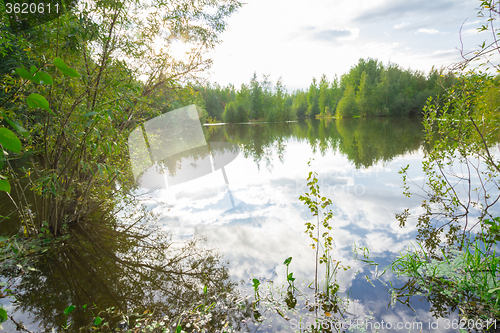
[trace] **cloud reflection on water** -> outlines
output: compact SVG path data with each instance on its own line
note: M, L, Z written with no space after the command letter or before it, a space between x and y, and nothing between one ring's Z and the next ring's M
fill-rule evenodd
M394 216L407 208L414 212L419 212L421 202L419 197L406 198L403 194L402 183L398 170L410 163L410 177L417 179L422 176L420 167L425 152L420 148L406 150L391 157L377 158L369 166L360 168L347 154L348 149L342 145L329 151L315 149L309 142L291 136L282 141L285 150L275 151L271 149L266 152L265 161L257 159L251 154L241 154L226 166L225 170L230 183L230 190L238 202L233 208L229 202L228 189L220 185L223 179L222 173L217 171L166 190L157 190L153 195L155 199L166 202L170 210L166 212L159 204L151 209L161 216L160 221L176 240L192 237L206 237L211 245L219 249L229 263L229 271L234 281L244 280L249 288L248 278L263 277L281 283L285 280L285 267L282 261L290 256L294 258L290 269L301 282L312 281L314 274L314 252L310 246L311 241L305 233L304 222L312 220L311 212L297 198L307 191L308 160L314 157L313 167L317 173L322 194L332 199L334 249L331 255L345 266L350 265L352 269L337 273L342 292L349 291L349 298L360 300L352 311L359 313L375 312L378 319L397 320L409 320L416 315L408 308L399 305L393 310L387 308L390 296L383 287L381 282L375 281L377 288L372 288L363 275L375 276L362 262L353 259L353 245L366 246L370 249L371 258L384 263L409 247L416 237L415 221L411 221L402 229ZM429 304L420 301L417 305L420 319L429 317Z
M172 207L164 217L165 228L173 233L174 237L185 238L191 236L206 237L211 244L222 252L230 264L230 273L234 281L247 280L251 277L264 277L281 281L285 276L284 258L293 257L292 271L299 279L311 281L314 270L314 253L309 245L311 241L305 233L304 223L312 218L306 207L298 201L298 196L306 191L307 167L296 163L295 168L289 168L289 161L300 155L302 162L314 156L314 166L318 169L321 189L327 189L324 194L332 198L334 211L333 236L336 245L332 257L353 268L345 272L340 271L338 276L342 292L351 288L355 279L364 277L355 273L363 270L362 263L353 259L352 244L367 246L372 254L380 257L393 256L406 249L417 233L414 228L401 228L394 216L407 207L419 208L420 200L403 197L401 187L393 186L398 176L397 171L406 163L420 164L421 153L408 160L402 158L386 164L385 168L377 164L371 169L359 171L341 154L336 152L332 161L331 155L324 158L309 151L305 154L302 147L289 142L289 148L284 157L285 163L274 165L274 170L259 169L250 159L240 156L226 168L234 196L242 201L235 208L231 208L222 188L214 187L221 175L214 174L210 177L193 180L182 187L173 188L175 200L171 202ZM366 283L362 290L373 288ZM162 212L161 205L152 210ZM158 190L157 195L161 198L164 193ZM351 290L352 295L357 295L357 290ZM299 148L300 154L294 151L294 147ZM171 220L179 221L172 226Z

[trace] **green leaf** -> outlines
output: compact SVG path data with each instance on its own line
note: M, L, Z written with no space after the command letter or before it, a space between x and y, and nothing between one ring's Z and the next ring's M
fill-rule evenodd
M21 78L28 80L33 81L33 75L25 69L23 68L16 68L15 71Z
M292 259L292 257L290 257L286 259L283 264L287 266L291 263Z
M0 128L0 143L3 147L5 149L12 151L16 153L20 153L21 149L21 142L19 139L13 132L6 128Z
M111 120L114 120L114 118L112 114L112 111L108 109L107 112L108 115Z
M88 113L83 116L85 117L89 117L97 114L97 112L93 111L92 112L88 112Z
M176 329L176 333L180 333L182 330L182 326L180 325L178 325Z
M0 113L2 115L9 125L13 127L15 130L26 138L29 137L29 131L28 131L21 126L18 122L12 120L3 112Z
M55 59L54 57L54 64L64 75L72 77L80 77L80 75L77 71L73 69L68 67L61 58L56 57Z
M16 68L15 71L20 77L26 80L29 80L35 83L40 84L52 84L53 82L52 78L47 73L41 72L42 71L37 72L38 69L34 66L31 66L30 71L30 72L23 68ZM72 70L70 69L68 68L68 70Z
M8 318L6 310L2 307L0 307L0 323L2 323L6 321L7 321Z
M98 315L94 320L94 325L98 326L99 325L102 323L102 317L101 319Z
M38 94L34 93L31 93L27 98L27 102L30 107L37 108L42 108L49 112L51 114L55 116L55 113L49 108L49 104L47 100L42 96Z
M488 293L492 293L496 291L500 290L500 287L496 288L488 290Z
M208 294L207 293L208 289L207 291L207 286L204 286L203 291L204 294Z
M44 72L39 71L41 72L36 73L34 77L37 78L39 83L42 84L53 84L53 81L50 75Z
M0 191L2 191L10 193L11 189L11 187L8 181L6 180L0 180Z
M75 309L75 305L71 305L69 306L64 310L64 314L67 315L68 315Z
M69 68L61 58L57 57L55 57L53 62L55 66L59 69L62 68L64 69Z

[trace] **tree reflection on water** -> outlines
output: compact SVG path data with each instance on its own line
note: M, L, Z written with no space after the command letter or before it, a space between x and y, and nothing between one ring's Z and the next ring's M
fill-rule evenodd
M221 329L228 321L236 326L245 316L244 307L237 305L245 299L237 300L236 286L229 278L227 267L221 261L221 257L215 250L207 248L202 240L194 239L184 242L172 242L168 234L154 227L151 216L143 215L132 224L114 218L96 217L68 229L66 238L63 244L44 254L34 266L36 271L24 274L17 267L1 272L3 277L19 276L16 291L16 312L30 313L32 321L37 323L39 329L48 330L55 326L61 328L67 318L62 311L70 305L77 306L72 313L73 328L89 326L95 316L99 316L112 327L124 320L123 314L134 314L153 313L153 317L170 320L172 324L182 323L189 316L185 313L200 304L208 307L215 299L220 301L210 309L211 319L204 325L211 331ZM102 311L114 307L115 311Z
M264 160L268 168L272 167L274 155L282 162L283 157L287 148L287 141L293 139L300 142L305 141L310 145L315 154L318 150L323 156L328 152L334 152L338 149L343 154L358 168L367 168L381 161L387 162L392 160L395 156L418 150L424 143L423 127L419 118L384 117L386 118L356 119L337 119L305 120L293 123L260 123L249 125L241 125L231 124L223 126L210 126L206 131L207 140L214 141L226 141L239 144L245 157L251 157L257 164Z

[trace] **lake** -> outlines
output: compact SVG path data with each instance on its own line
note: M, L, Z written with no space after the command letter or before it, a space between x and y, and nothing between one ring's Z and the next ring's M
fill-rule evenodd
M415 225L400 226L394 215L407 208L418 212L421 202L418 198L407 199L403 194L401 168L410 164L410 177L416 180L423 179L421 164L424 153L422 126L418 118L384 118L379 119L332 119L283 123L247 124L204 127L209 141L222 141L239 144L241 153L224 168L229 185L225 186L224 175L219 171L164 190L155 191L143 202L159 216L161 225L179 240L195 237L206 237L209 246L219 249L229 264L229 273L232 281L245 281L245 287L251 291L249 278L273 279L285 276L284 260L292 256L294 275L310 281L314 278L315 254L310 245L311 241L305 233L305 222L313 220L308 208L297 199L308 190L306 178L311 169L318 173L319 185L323 195L332 200L333 220L334 258L352 268L338 273L340 287L353 300L351 312L359 314L374 314L374 322L428 323L437 321L429 311L429 304L421 301L411 302L416 312L400 304L388 309L391 299L381 281L375 281L375 267L365 268L363 262L353 259L353 248L369 248L371 258L385 267L389 259L406 250L415 239L416 233ZM380 279L387 284L389 279L398 280L387 273ZM366 276L374 280L375 289L367 280ZM312 169L306 164L311 159Z
M399 170L409 164L409 177L417 183L425 179L421 164L426 150L422 125L419 118L387 118L366 119L327 119L280 123L262 123L203 126L205 141L231 144L235 149L222 167L159 189L140 189L133 193L141 205L129 205L119 214L121 221L133 221L135 210L141 208L154 216L155 224L168 235L168 240L182 251L182 244L196 238L201 252L215 249L217 253L208 260L202 255L194 262L215 263L205 269L207 279L193 282L175 297L176 301L196 299L205 282L211 290L227 290L254 295L251 279L259 279L263 291L286 285L287 268L283 263L286 258L293 257L288 268L296 279L296 285L306 289L315 278L315 254L304 223L315 221L309 209L298 198L308 191L307 178L310 171L316 171L321 194L332 200L333 217L331 221L333 245L330 255L347 270L340 269L335 277L339 287L336 293L346 302L342 313L346 322L356 320L369 324L367 331L390 332L452 332L451 322L458 319L456 311L443 300L435 299L429 304L427 297L404 297L397 287L404 287L406 281L391 274L390 269L382 275L390 260L416 243L416 220L411 220L403 227L394 216L409 208L411 212L420 212L421 199L417 196L405 197ZM109 306L122 306L130 309L155 306L171 292L175 294L182 278L168 282L160 275L142 276L143 263L170 260L157 252L158 258L139 250L136 241L121 239L116 226L110 229L88 225L72 231L80 243L89 245L86 251L75 250L70 246L46 258L36 267L40 271L33 277L25 280L17 310L9 298L1 299L2 304L30 329L60 324L65 318L61 311L69 304L98 304L100 309ZM247 311L237 317L239 330L251 332L287 332L299 330L299 322L313 322L312 315L304 306L310 295L298 300L296 313L285 317L269 311L262 313L263 323ZM188 158L178 157L170 167L170 178L181 173L184 166L201 171L195 162L203 160L203 154ZM122 255L104 256L98 254L97 245L105 252L126 253L131 258L126 265ZM84 315L75 314L76 322L88 320ZM4 323L5 330L15 331L12 323ZM144 282L146 278L157 281L158 285ZM224 265L223 269L216 268L216 262ZM207 275L216 271L212 281ZM147 228L149 223L141 221L142 227ZM371 260L379 265L368 265ZM128 275L139 276L136 280Z

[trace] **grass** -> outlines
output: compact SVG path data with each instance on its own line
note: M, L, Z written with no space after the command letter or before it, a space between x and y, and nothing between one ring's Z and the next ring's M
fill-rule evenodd
M463 318L489 320L500 320L500 257L495 246L488 246L481 237L463 239L461 245L447 250L442 249L439 256L429 256L420 243L392 262L391 269L399 276L407 276L416 280L421 289L429 295L433 293L443 296L457 304Z

